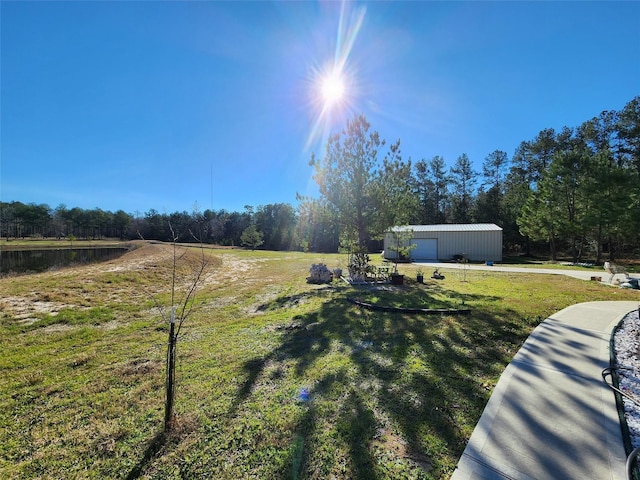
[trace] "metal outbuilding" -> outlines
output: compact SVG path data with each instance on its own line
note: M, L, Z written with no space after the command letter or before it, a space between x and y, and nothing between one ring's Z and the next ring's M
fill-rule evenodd
M441 224L437 225L413 225L394 227L384 235L384 257L393 260L398 252L394 247L398 239L405 244L416 246L409 250L409 257L411 261L430 260L450 260L460 256L472 261L484 261L498 262L502 260L503 230L495 224ZM401 234L406 231L407 235Z

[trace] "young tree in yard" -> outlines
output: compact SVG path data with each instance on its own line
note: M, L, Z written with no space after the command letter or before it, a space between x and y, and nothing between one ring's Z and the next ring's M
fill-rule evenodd
M257 230L255 225L251 224L244 230L241 236L241 244L246 247L252 250L260 246L264 243L263 234Z
M170 222L168 226L173 238L172 245L173 251L172 262L171 291L171 302L169 312L160 305L158 305L164 320L168 322L170 327L168 341L166 364L166 390L164 428L165 433L171 431L175 424L174 406L175 402L175 380L177 353L177 343L182 328L185 322L193 312L196 300L196 294L204 279L206 273L210 266L210 258L205 251L201 243L199 259L189 261L187 268L190 270L186 277L179 278L180 261L186 258L186 252L179 254L179 248L176 242L181 235L175 232ZM197 241L199 237L189 230L189 232Z
M369 132L370 125L362 114L347 122L346 129L340 134L334 134L329 139L324 158L317 158L314 153L310 161L315 170L314 178L318 184L320 192L330 209L335 212L341 228L341 234L353 240L356 246L364 248L370 238L377 236L382 233L376 230L381 223L376 219L379 214L378 201L374 198L376 191L376 174L379 167L378 151L385 143L376 132Z
M398 274L398 262L408 260L412 249L416 248L416 244L411 243L413 236L413 230L408 226L398 226L391 229L389 233L391 237L391 241L386 247L393 253L391 257L394 263L394 273Z

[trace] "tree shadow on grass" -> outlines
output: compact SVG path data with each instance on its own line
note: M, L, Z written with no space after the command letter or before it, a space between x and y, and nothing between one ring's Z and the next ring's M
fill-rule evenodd
M148 465L152 463L155 458L163 455L164 451L179 443L197 428L198 422L195 416L189 414L182 416L175 416L171 431L167 432L163 430L158 431L148 443L143 456L139 461L131 470L125 478L127 480L132 480L140 478L143 474Z
M128 480L134 480L139 478L146 467L156 455L160 452L167 442L168 435L163 431L159 431L149 443L142 458L140 460L129 473L125 478Z
M311 401L296 426L290 454L290 467L279 472L278 478L301 478L309 470L319 477L331 475L332 453L321 442L338 441L348 449L349 477L367 480L386 477L372 447L376 438L386 434L398 438L403 447L398 455L407 466L402 468L435 469L434 476L443 476L463 451L466 439L464 427L474 426L488 399L491 387L485 382L498 377L528 332L528 327L517 321L514 313L506 309L497 317L481 312L473 312L469 315L432 317L365 310L347 302L345 291L326 291L327 299L317 312L297 317L296 328L283 332L279 345L266 355L248 360L244 365L245 377L237 392L229 415L234 416L241 404L249 398L269 362L294 361L295 374L310 384ZM325 365L318 379L310 367L320 362ZM287 305L288 297L274 300L275 305ZM474 302L483 300L482 295L473 295Z
M343 403L336 419L336 436L348 446L352 463L352 474L348 477L375 480L378 476L375 470L375 461L370 447L374 437L376 423L373 412L368 408L358 392L350 392ZM307 477L305 470L309 463L309 459L314 449L322 449L316 437L318 424L322 421L321 417L324 408L318 406L316 401L312 399L308 403L305 410L296 423L294 433L289 462L276 472L274 478L295 480ZM312 393L312 398L319 398L329 394L336 384L342 384L349 381L346 369L341 369L336 372L328 373L315 383ZM316 466L315 474L319 478L329 478L331 474L330 469L332 462L328 462L324 465Z
M256 307L256 311L259 312L271 311L286 308L292 308L304 303L308 298L325 295L325 292L331 287L320 287L320 288L302 293L293 295L283 295L273 300L261 304Z

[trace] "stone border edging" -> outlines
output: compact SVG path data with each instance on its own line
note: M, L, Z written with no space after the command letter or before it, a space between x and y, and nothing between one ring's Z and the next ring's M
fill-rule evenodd
M630 455L633 450L631 435L626 418L623 396L614 389L613 390L621 432L626 455ZM609 342L609 361L613 386L617 389L620 389L618 375L616 371L617 361L615 350L615 335L629 313L621 318L611 331ZM611 386L605 381L603 382L609 387Z

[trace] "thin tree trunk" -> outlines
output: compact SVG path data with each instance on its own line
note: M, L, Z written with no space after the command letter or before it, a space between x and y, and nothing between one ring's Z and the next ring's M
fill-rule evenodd
M176 350L175 319L175 307L172 306L167 355L166 388L166 397L165 410L164 429L166 433L171 430L173 426L174 412L175 376Z

